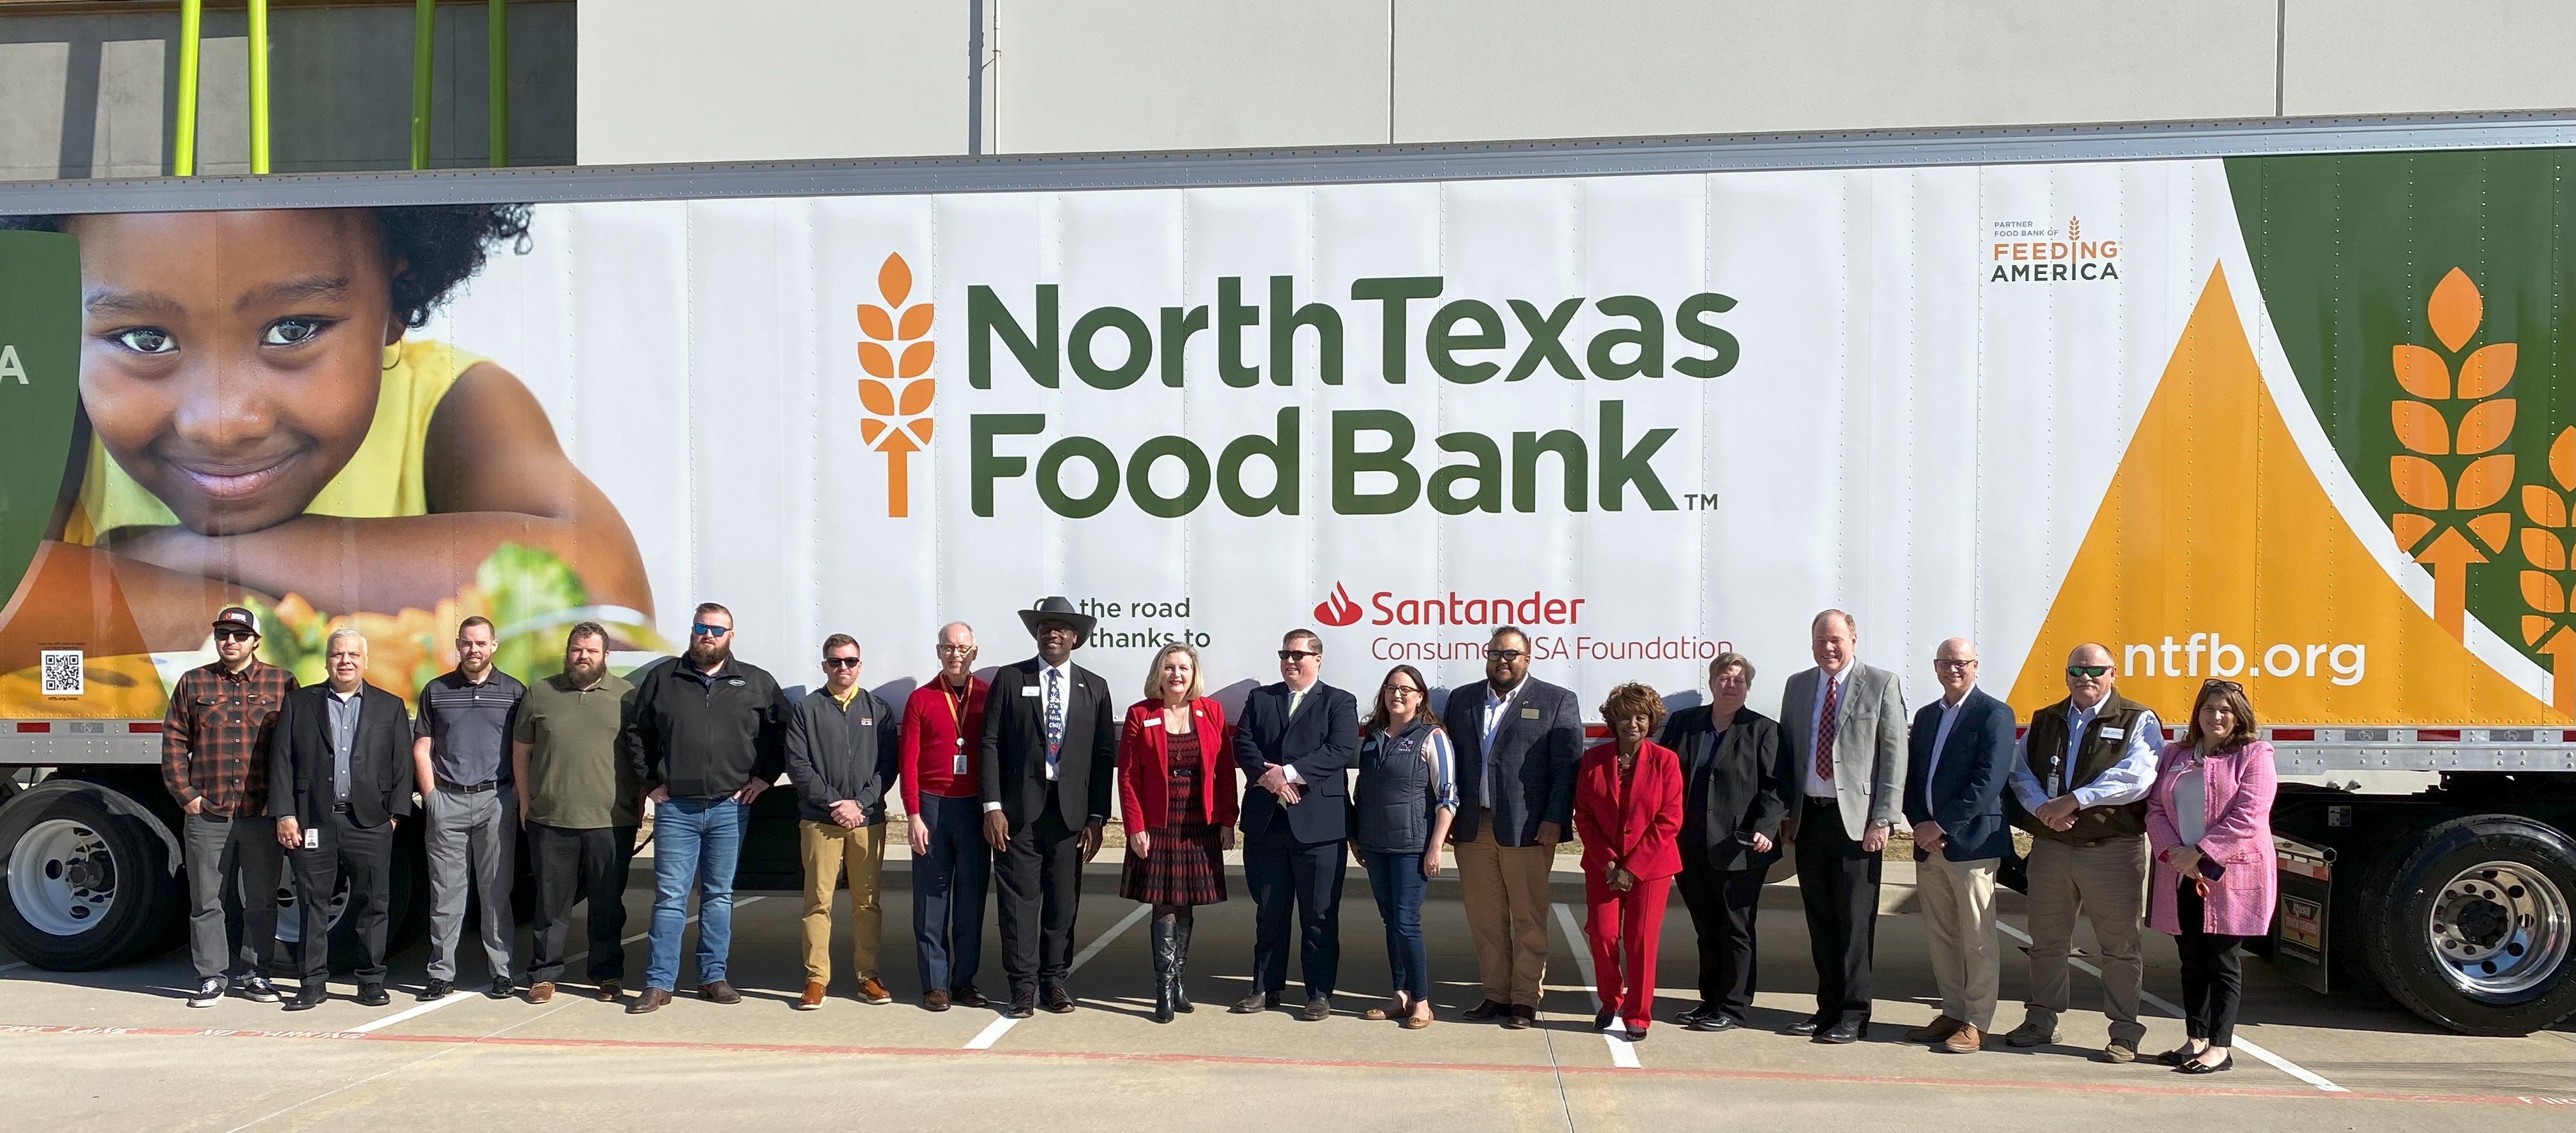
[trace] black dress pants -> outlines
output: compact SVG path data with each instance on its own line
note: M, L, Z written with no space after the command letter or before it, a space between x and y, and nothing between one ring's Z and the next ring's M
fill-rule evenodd
M531 983L552 983L562 979L571 911L576 901L587 900L588 977L593 983L624 980L625 960L623 940L626 914L623 903L637 828L632 826L571 829L531 822L525 827L531 866L538 889L532 925L533 953L527 970Z
M1838 806L1830 800L1805 800L1796 837L1796 867L1818 980L1818 1020L1827 1028L1838 1022L1868 1023L1871 1011L1871 976L1875 922L1883 863L1881 854L1864 852L1860 843L1846 835Z
M1339 953L1338 914L1346 874L1344 841L1310 844L1293 841L1285 817L1276 817L1258 838L1247 841L1244 854L1245 884L1256 906L1256 932L1253 969L1254 991L1276 994L1285 989L1290 923L1294 911L1300 943L1300 967L1308 1000L1330 996L1336 986Z
M1742 1022L1749 1011L1758 979L1756 929L1758 907L1766 871L1761 869L1721 870L1710 868L1705 847L1684 845L1681 849L1682 870L1674 883L1692 920L1698 944L1701 1005Z
M2251 938L2203 932L2204 903L2192 881L2185 879L2177 887L2177 914L2180 929L2177 940L2188 1037L2205 1039L2213 1046L2232 1047L2232 1031L2242 996L2240 947Z
M327 978L330 958L329 905L339 880L345 875L350 890L342 918L352 924L361 948L361 962L353 974L362 987L383 984L389 914L389 888L394 826L391 821L372 827L357 826L347 813L321 815L310 829L319 834L318 848L289 851L302 923L299 964L301 979L314 988Z
M1014 825L997 865L998 896L997 911L1005 974L1015 995L1063 986L1069 971L1082 865L1078 829L1068 827L1057 812L1052 786L1036 820Z

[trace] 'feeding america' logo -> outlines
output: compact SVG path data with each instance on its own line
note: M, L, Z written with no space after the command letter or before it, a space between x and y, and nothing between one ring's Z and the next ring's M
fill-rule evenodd
M2103 237L2097 232L2088 240L2079 217L2072 217L2061 227L2046 227L2040 222L2028 220L1993 221L1987 234L1989 282L2049 283L2117 280L2120 240Z

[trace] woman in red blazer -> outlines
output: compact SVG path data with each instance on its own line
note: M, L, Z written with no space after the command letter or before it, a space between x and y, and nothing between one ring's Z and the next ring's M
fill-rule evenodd
M1224 715L1217 702L1204 696L1197 652L1186 644L1165 645L1154 658L1145 684L1146 698L1128 709L1116 758L1121 814L1127 845L1121 881L1121 896L1153 905L1151 944L1157 987L1154 1019L1161 1024L1192 1008L1182 987L1195 906L1225 901L1223 853L1232 849L1239 808L1235 765L1229 757Z
M1672 877L1681 871L1676 839L1683 819L1684 782L1676 753L1649 740L1666 714L1659 693L1644 684L1628 683L1613 689L1600 709L1616 738L1592 748L1581 757L1576 773L1573 815L1582 855L1588 916L1586 928L1597 976L1600 1010L1595 1029L1608 1030L1616 1018L1625 1018L1628 1041L1643 1041L1651 1020L1658 943Z

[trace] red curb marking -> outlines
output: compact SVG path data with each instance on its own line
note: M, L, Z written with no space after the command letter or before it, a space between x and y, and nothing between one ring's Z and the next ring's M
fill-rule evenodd
M2467 1095L2354 1091L2337 1095L2309 1090L2202 1088L2096 1083L1978 1080L1908 1076L1872 1076L1736 1069L1582 1067L1512 1064L1313 1059L1178 1053L993 1050L970 1051L947 1048L580 1038L498 1037L341 1031L285 1031L232 1028L169 1028L50 1025L0 1025L0 1034L321 1040L617 1050L947 1058L977 1060L996 1058L1299 1068L1488 1073L1553 1073L1822 1084L1985 1089L2018 1089L2122 1095L2267 1098L2498 1105L2576 1105L2576 1097L2533 1095Z

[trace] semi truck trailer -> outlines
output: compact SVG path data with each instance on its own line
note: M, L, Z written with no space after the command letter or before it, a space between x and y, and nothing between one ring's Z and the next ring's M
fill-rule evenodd
M2525 1034L2576 1011L2576 606L2576 121L2547 115L1262 151L187 179L0 185L0 574L0 763L16 770L0 808L0 945L44 969L110 967L171 946L182 918L178 817L156 769L176 677L210 660L209 615L236 601L258 612L264 658L314 681L332 627L367 633L370 681L407 696L451 664L456 621L480 613L500 627L502 669L532 681L557 670L566 627L601 621L625 666L667 654L702 600L730 606L741 658L809 686L825 634L854 634L872 687L893 702L930 674L940 626L969 622L989 667L1027 649L1015 611L1064 594L1099 622L1077 659L1126 697L1162 645L1189 643L1225 699L1268 679L1284 632L1318 632L1329 682L1368 689L1390 665L1416 664L1442 689L1471 686L1496 628L1525 630L1537 675L1596 699L1630 679L1692 704L1721 651L1752 659L1759 710L1806 661L1810 615L1849 611L1864 661L1896 671L1919 706L1938 641L1971 637L1988 686L2024 717L2061 697L2060 659L2085 642L2111 650L2120 689L2178 729L2206 679L2243 684L2285 781L2272 821L2283 854L2269 962L2320 993L2374 985L2435 1024L2474 1034ZM789 823L765 810L744 871L793 880ZM397 939L420 932L417 845L396 877Z

